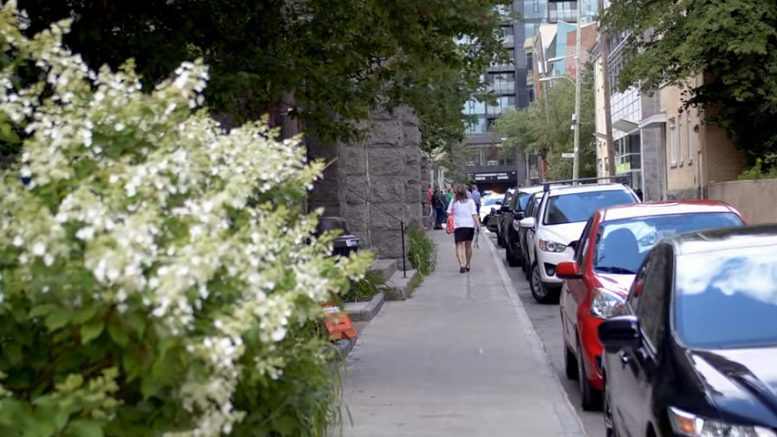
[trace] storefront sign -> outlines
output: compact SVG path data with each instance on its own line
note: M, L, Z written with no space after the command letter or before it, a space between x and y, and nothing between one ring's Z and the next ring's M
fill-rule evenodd
M512 181L516 180L517 176L517 172L495 172L491 173L477 173L473 175L475 181L480 182L491 182Z

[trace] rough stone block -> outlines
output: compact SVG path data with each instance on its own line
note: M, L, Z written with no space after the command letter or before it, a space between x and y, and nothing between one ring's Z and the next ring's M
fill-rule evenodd
M409 147L417 147L421 142L421 136L420 131L417 125L409 125L405 124L403 127L404 144Z
M373 145L398 145L402 144L403 136L403 128L401 122L396 119L388 119L386 120L376 120L369 132L366 139L366 143L368 146Z
M346 204L363 204L370 200L369 184L368 184L365 176L346 176L340 179L340 184L342 187L343 194L342 198L344 199Z
M372 242L372 246L376 253L377 257L382 258L401 258L402 256L400 233L398 223L396 230L383 230L375 229L371 230Z
M377 204L390 203L400 203L405 202L406 198L405 192L406 188L403 180L398 178L384 177L376 177L371 181L370 192L370 201Z
M400 228L400 220L404 220L403 214L404 212L404 208L402 203L389 204L377 204L378 207L372 206L370 209L370 225L372 230L396 230L398 236Z
M371 177L377 175L402 175L405 170L405 159L401 147L371 147L368 152L369 166L369 173Z
M366 163L364 146L359 145L343 145L339 147L338 170L342 175L364 175L366 172Z

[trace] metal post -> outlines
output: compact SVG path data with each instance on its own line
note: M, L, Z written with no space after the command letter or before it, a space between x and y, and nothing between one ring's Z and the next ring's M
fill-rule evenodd
M400 220L401 238L402 256L403 274L403 278L406 278L406 263L405 242L405 233L404 222Z
M582 49L581 38L581 34L582 0L577 0L577 13L576 36L575 71L575 112L574 135L574 148L573 171L573 179L579 179L579 160L580 132L581 92L581 53Z

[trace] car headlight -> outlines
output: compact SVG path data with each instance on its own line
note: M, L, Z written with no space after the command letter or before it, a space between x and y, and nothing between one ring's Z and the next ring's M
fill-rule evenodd
M512 223L512 226L515 231L518 232L520 231L520 220L518 219L514 219Z
M669 417L671 425L675 433L682 436L695 437L719 437L732 436L755 437L777 437L776 433L768 429L750 425L743 425L727 423L698 416L673 407L669 407Z
M541 250L548 252L563 252L567 246L563 244L547 240L540 239L538 243Z
M594 289L594 297L592 301L590 311L592 315L598 318L606 319L618 314L624 305L624 300L621 296L609 291L601 289Z

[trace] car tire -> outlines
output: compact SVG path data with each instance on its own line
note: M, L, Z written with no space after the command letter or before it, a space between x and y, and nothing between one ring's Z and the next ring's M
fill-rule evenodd
M512 245L508 242L506 246L505 257L507 262L510 267L517 267L521 265L521 259L517 257L513 250L511 248Z
M566 344L565 340L563 343L564 353L564 365L565 375L567 379L572 380L577 380L579 375L578 372L578 367L575 355Z
M559 303L560 294L560 290L549 290L542 282L538 266L536 262L531 265L529 276L529 280L531 292L533 297L538 303L545 304L555 304Z
M577 360L578 368L578 384L580 389L581 401L581 406L584 411L595 411L602 408L602 392L591 387L586 375L585 368L585 361L582 349L578 341L577 350L577 356L581 358Z

